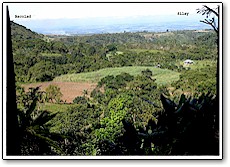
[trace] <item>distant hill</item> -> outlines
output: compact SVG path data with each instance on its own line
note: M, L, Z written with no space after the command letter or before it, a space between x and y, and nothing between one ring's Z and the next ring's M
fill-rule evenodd
M38 53L45 52L47 49L47 43L45 39L43 34L39 34L33 31L32 31L24 26L23 26L12 21L11 22L11 33L12 47L15 60L16 60L18 56L24 56L37 55Z
M19 40L22 39L20 40L31 39L39 39L43 38L43 35L41 34L39 34L30 30L31 29L27 29L27 28L12 21L11 22L11 34L12 38Z

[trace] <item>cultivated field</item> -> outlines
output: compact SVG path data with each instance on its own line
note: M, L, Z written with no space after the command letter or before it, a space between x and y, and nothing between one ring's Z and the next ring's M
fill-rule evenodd
M141 71L148 69L152 71L153 73L153 78L155 78L157 84L162 85L168 84L179 79L179 77L180 73L165 69L155 68L157 67L138 66L130 66L128 67L108 68L102 69L97 71L84 73L74 74L69 74L60 76L55 78L54 81L59 82L88 82L97 83L101 79L106 76L109 75L113 75L115 76L125 72L135 76L141 74Z
M53 82L48 82L36 83L21 85L26 89L24 90L28 90L31 87L35 87L40 86L40 90L45 91L46 88L50 85L55 85L59 87L60 87L61 92L63 95L61 99L65 102L65 101L68 103L72 103L74 98L78 96L82 96L84 90L87 90L88 94L90 94L92 90L96 87L96 83L77 82L59 82L51 81Z

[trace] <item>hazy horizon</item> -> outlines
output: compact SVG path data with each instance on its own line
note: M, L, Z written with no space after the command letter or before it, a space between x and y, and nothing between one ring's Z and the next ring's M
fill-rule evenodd
M172 16L145 16L127 17L121 18L109 17L93 18L75 19L71 18L67 19L51 19L37 20L23 21L11 20L32 30L38 33L47 34L71 35L76 34L87 34L110 33L117 33L126 31L127 32L147 31L152 32L157 32L169 30L169 31L182 30L192 30L209 29L209 26L200 22L202 18L197 15L196 17L184 18L177 19L176 17Z
M47 34L60 34L64 35L77 34L112 33L127 31L125 32L148 31L152 31L154 32L170 30L193 30L206 29L211 28L207 25L199 22L206 17L196 13L198 8L202 7L203 3L63 3L25 3L21 4L15 3L10 3L9 8L11 20L28 28L38 33ZM212 7L216 7L216 3L205 3ZM177 15L180 12L189 14L187 15ZM31 16L28 18L15 17L20 16Z

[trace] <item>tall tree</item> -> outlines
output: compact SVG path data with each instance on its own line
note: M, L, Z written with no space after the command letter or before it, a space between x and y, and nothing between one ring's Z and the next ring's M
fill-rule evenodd
M219 12L220 8L219 4L216 8L213 8L213 9L205 5L203 5L203 7L201 9L197 9L197 13L204 15L206 15L206 19L199 21L211 26L216 33L217 35L217 41L216 39L217 45L217 53L219 56ZM219 98L219 57L217 60L217 98Z
M11 32L10 21L9 10L7 5L6 9L6 13L7 27L6 26L7 37L7 81L6 79L7 85L7 89L6 114L6 154L9 155L19 155L20 153L20 143L19 136L18 131L19 133L18 118L17 111L16 98L15 79L14 67L12 49Z
M196 9L198 10L197 13L204 15L206 15L206 19L199 21L209 25L213 28L217 35L217 41L216 39L217 47L217 53L218 57L217 62L217 69L216 86L216 95L217 93L216 99L218 107L219 109L219 103L220 105L219 98L220 93L219 86L219 78L220 60L220 56L222 56L223 55L219 55L219 22L219 14L220 8L219 4L216 8L212 9L209 7L205 5L200 9ZM210 18L211 16L211 20ZM217 18L217 22L216 20ZM220 110L219 112L221 112ZM223 79L223 76L222 77Z

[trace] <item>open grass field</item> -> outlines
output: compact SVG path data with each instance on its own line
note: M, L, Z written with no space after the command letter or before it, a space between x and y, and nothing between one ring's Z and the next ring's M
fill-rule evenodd
M45 91L48 86L51 85L55 85L59 87L61 92L64 95L60 98L65 102L68 103L72 103L75 97L84 95L84 90L87 90L88 94L90 94L92 90L96 87L98 81L102 78L108 75L117 75L125 72L135 76L141 74L141 71L146 70L147 68L151 70L153 73L153 78L155 78L158 85L164 85L169 84L174 81L178 80L179 78L180 73L169 70L152 67L140 66L129 66L131 67L110 68L102 69L97 71L84 73L63 75L55 78L54 81L49 82L35 83L25 84L21 85L25 88L26 92L30 87L35 87L40 86L40 90ZM50 111L54 112L55 111L66 111L67 107L72 104L54 104L48 103L43 105L42 104L41 109Z
M114 75L114 76L118 75L122 73L128 73L135 76L141 74L141 71L146 70L147 68L153 72L153 78L157 79L156 80L156 83L160 85L170 84L170 83L179 79L179 77L180 73L165 69L155 68L157 67L138 66L128 66L128 67L108 68L102 69L97 71L84 73L74 74L68 74L60 76L55 78L54 81L59 82L82 82L97 83L99 80L108 75Z
M44 110L54 113L59 112L63 112L67 111L68 108L74 106L79 105L77 104L73 104L75 103L69 104L64 104L48 103L39 103L37 107L39 107L40 110Z

